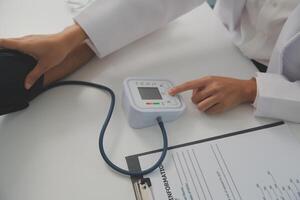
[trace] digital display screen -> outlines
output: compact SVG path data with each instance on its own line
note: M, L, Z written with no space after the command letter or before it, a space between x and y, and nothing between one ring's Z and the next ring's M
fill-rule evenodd
M160 93L158 88L156 87L138 87L139 92L142 99L145 100L161 100L162 98L161 94Z

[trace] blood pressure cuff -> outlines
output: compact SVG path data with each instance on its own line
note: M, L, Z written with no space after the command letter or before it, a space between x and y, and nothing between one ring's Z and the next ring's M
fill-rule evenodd
M33 86L30 90L25 89L24 85L25 79L28 74L35 66L37 62L33 57L22 53L17 51L5 49L0 49L0 115L6 114L24 109L28 107L31 100L39 94L40 94L43 88L43 81L44 77L41 77Z

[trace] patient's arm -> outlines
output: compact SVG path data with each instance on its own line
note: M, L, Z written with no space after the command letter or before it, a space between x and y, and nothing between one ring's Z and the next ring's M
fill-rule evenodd
M65 59L58 65L46 72L45 76L44 77L44 85L47 85L65 77L69 75L88 62L95 56L94 52L89 48L87 44L83 43L77 47L69 53Z

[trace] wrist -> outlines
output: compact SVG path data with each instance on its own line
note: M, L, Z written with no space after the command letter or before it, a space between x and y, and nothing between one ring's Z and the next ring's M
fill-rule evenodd
M244 102L247 103L253 103L255 101L257 93L257 89L256 80L257 79L253 78L249 80L245 80L244 88L243 92L244 90Z
M86 34L83 30L78 24L75 24L71 26L66 28L65 30L58 34L62 41L63 46L66 47L69 52L76 48L76 47L80 45L88 38Z

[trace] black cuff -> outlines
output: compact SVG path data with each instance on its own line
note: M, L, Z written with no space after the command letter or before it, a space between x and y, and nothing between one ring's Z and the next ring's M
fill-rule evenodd
M0 115L8 114L9 113L18 111L26 108L29 106L29 102L39 94L40 94L43 88L43 76L36 82L30 90L26 90L24 86L25 79L29 72L36 66L37 62L33 57L14 50L0 49L0 97Z

